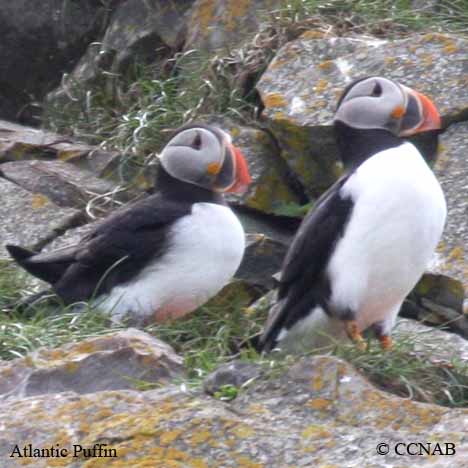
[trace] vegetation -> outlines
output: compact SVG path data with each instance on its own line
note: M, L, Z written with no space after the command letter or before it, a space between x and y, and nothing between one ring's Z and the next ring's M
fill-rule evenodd
M147 332L171 344L178 353L184 356L189 375L188 384L195 387L200 385L204 377L220 365L233 359L260 362L273 377L293 363L291 356L260 356L248 343L260 332L266 318L266 310L253 310L230 297L225 300L215 300L184 319L171 323L146 327ZM426 356L416 351L419 342L425 339L422 334L398 340L391 352L382 352L376 341L370 341L368 349L363 351L350 344L337 344L330 353L350 362L379 387L402 396L425 402L434 402L448 406L468 406L468 363L454 360L450 362L433 362ZM112 323L102 312L88 307L80 311L58 305L59 314L53 312L49 303L37 305L33 316L28 318L18 311L0 315L0 359L8 360L24 356L29 352L44 346L51 348L95 336L109 334L124 328L125 324ZM3 309L18 297L23 278L9 266L3 265L0 270L0 295ZM227 401L234 398L243 390L227 385L214 396ZM153 388L152 384L141 382L141 389Z
M48 128L123 152L122 179L126 180L126 164L145 166L165 142L170 131L186 122L215 114L232 117L242 122L256 120L261 104L253 87L279 47L311 28L336 35L367 34L379 37L400 37L415 31L453 31L462 34L468 34L468 4L466 0L440 0L435 7L414 8L411 0L331 0L327 2L312 0L290 0L284 2L284 7L267 15L259 33L251 43L221 56L210 56L194 50L175 53L158 66L137 64L123 74L112 74L103 70L94 82L84 85L67 81L67 96L46 108L46 123ZM237 358L264 363L269 368L280 371L290 363L289 358L260 357L250 346L242 346L260 331L266 317L266 312L253 312L238 301L206 305L183 321L148 327L148 332L168 342L183 356L193 385L198 385L204 376L222 363ZM453 406L468 406L468 364L459 362L433 363L417 354L416 348L419 337L398 341L392 352L384 353L373 344L366 352L349 345L337 345L332 353L352 363L379 386L403 396ZM33 317L26 317L18 310L0 315L0 359L11 359L22 356L42 346L55 347L92 336L110 333L123 328L125 324L114 324L100 312L89 307L79 313L71 307L54 314L48 304L39 304ZM9 264L0 265L0 305L3 309L21 296L25 280ZM240 390L228 387L221 390L218 397L224 399L234 398ZM303 214L301 207L285 205L283 215Z

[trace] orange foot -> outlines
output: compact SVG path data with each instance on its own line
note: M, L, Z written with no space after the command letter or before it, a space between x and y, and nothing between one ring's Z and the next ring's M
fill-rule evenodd
M380 342L381 346L383 350L391 350L393 346L393 343L391 337L388 335L380 335L378 338Z
M367 348L367 344L358 328L357 324L355 320L345 321L345 330L348 336L356 345L359 349L364 350Z

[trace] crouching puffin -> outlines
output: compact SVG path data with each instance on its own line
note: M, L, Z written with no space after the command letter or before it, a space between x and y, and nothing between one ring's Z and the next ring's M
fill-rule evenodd
M362 332L370 327L379 339L383 348L391 347L390 333L404 299L420 278L432 256L443 230L446 214L446 204L440 185L416 147L402 138L423 132L440 129L440 117L434 105L426 96L396 82L380 77L368 77L356 81L347 87L339 101L334 119L334 126L339 153L345 167L345 173L329 190L324 193L304 219L285 257L281 274L277 302L273 307L259 344L266 352L275 348L295 352L328 344L334 340L348 337L364 348Z
M235 273L242 259L244 250L244 231L238 219L224 201L222 192L243 192L251 180L246 162L241 152L232 144L230 136L218 128L202 125L191 125L179 129L160 154L160 167L157 178L157 193L137 202L105 219L76 245L48 253L38 254L14 245L6 245L7 249L16 262L31 274L51 284L55 292L66 304L91 300L116 319L128 318L135 323L146 323L176 318L191 312L217 293Z

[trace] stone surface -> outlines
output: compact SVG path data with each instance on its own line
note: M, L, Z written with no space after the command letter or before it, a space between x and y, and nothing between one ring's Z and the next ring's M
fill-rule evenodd
M415 35L403 40L377 40L372 38L344 37L332 38L320 37L321 33L313 31L304 33L299 39L287 43L277 54L262 77L257 86L265 106L264 115L270 119L285 118L302 126L331 125L337 101L345 86L358 77L375 74L379 74L414 87L432 98L442 115L453 115L468 109L468 97L464 89L468 83L465 52L468 47L468 40L463 37L438 34ZM447 87L452 91L447 94Z
M212 52L222 50L227 51L240 46L255 35L259 30L262 20L266 16L267 12L280 7L281 0L196 0L192 8L188 23L187 39L185 49L199 49L205 52Z
M336 149L333 138L331 124L337 101L345 86L357 77L378 74L400 81L432 97L443 116L451 116L465 112L468 107L468 99L465 90L468 83L465 52L468 47L468 40L462 37L437 34L427 34L396 41L386 41L367 38L326 38L318 31L307 31L298 39L283 46L257 84L264 106L263 115L267 120L283 151L282 155L301 181L310 197L315 197L333 182L339 171L336 162ZM448 86L452 92L447 93Z
M90 200L97 196L112 192L117 189L116 184L94 176L91 172L62 161L48 161L33 160L29 161L18 161L8 162L0 165L0 174L5 178L17 184L30 192L44 195L60 207L72 207L83 209Z
M300 196L294 185L294 180L286 164L279 154L279 149L269 134L259 129L237 125L232 122L226 121L219 126L229 132L235 145L242 151L248 164L252 182L247 192L243 195L228 195L227 200L232 203L239 204L269 214L279 214L284 206L290 204L300 204Z
M272 239L287 245L291 242L294 235L300 223L300 220L293 218L264 216L260 213L254 212L233 206L233 210L240 220L245 230L246 234L263 234Z
M104 151L97 147L78 142L55 133L20 125L10 122L0 120L0 162L37 159L57 159L64 162L72 162L78 166L88 170L98 177L115 175L120 156L117 152Z
M248 284L260 286L266 289L270 289L274 287L276 282L272 276L280 270L288 246L281 242L272 239L262 234L247 234L246 239L246 247L243 260L235 276L239 279L245 280Z
M33 194L10 182L0 178L0 198L2 202L0 206L0 218L2 222L0 226L0 243L1 247L0 256L10 258L4 247L8 243L17 244L37 250L68 228L84 222L84 216L82 212L73 208L60 208L46 197L40 194Z
M453 276L463 283L466 295L468 291L468 158L468 122L463 122L452 126L442 135L438 160L435 167L435 173L442 186L446 198L448 209L447 220L442 239L438 249L438 255L431 267L431 271Z
M156 467L203 468L226 467L274 468L312 467L381 468L410 466L415 457L395 455L395 444L412 442L455 443L457 453L452 456L417 456L417 465L444 468L462 467L468 465L468 453L465 446L468 427L468 411L412 402L378 391L346 363L331 357L309 358L300 360L274 378L268 377L255 382L230 403L221 402L201 393L189 393L174 386L145 392L125 391L101 392L83 395L72 393L38 396L0 404L0 457L8 457L15 445L41 447L59 446L71 450L67 457L53 460L57 465L70 467L106 465L116 467ZM92 448L97 442L117 451L117 458L73 459L73 443ZM24 461L31 461L36 468L51 466L49 460L8 458L9 467L24 466ZM389 444L390 454L378 455L375 447L381 443Z
M164 384L183 376L183 359L175 353L169 345L141 331L134 329L128 329L108 336L90 338L81 342L68 344L56 349L41 349L29 354L24 358L0 362L0 391L1 399L15 399L46 394L49 395L69 391L81 394L93 393L108 390L136 389L145 384Z
M264 373L260 364L236 360L232 362L222 365L206 377L203 382L203 388L206 393L213 395L221 390L226 386L231 386L240 389L249 385L259 378Z
M422 324L415 320L403 319L398 319L397 323L393 331L392 337L395 341L400 340L408 340L414 344L414 351L421 357L429 361L438 362L468 362L468 340L449 332L445 331Z
M468 315L463 313L464 293L464 289L462 283L453 278L443 275L426 273L421 279L406 300L400 312L400 316L412 318L433 326L445 328L468 339Z
M0 22L2 30L2 40L0 45L0 117L31 123L37 123L36 109L29 106L42 99L44 95L59 83L63 72L70 70L85 50L88 44L95 39L105 21L107 10L114 1L100 2L93 0L70 1L56 0L42 0L38 9L36 0L0 0Z
M171 50L175 50L181 46L184 38L185 19L184 15L194 0L177 0L179 1L154 0L150 2L143 0L128 0L117 4L112 12L105 34L99 42L95 41L89 45L88 49L74 69L62 82L61 86L48 95L48 105L57 110L66 102L70 102L70 96L77 100L85 99L84 93L90 83L95 84L99 79L101 87L109 89L117 76L128 71L131 65L147 63L157 63L169 57Z

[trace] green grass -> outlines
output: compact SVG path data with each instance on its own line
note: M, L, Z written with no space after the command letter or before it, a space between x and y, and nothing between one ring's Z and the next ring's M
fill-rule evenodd
M468 2L464 0L440 0L436 6L429 6L430 2L420 2L421 6L415 8L412 0L330 0L326 2L314 0L287 0L284 8L278 11L277 18L281 21L291 21L299 25L304 21L313 19L321 23L328 32L335 35L366 34L388 38L398 38L404 35L420 32L436 31L441 32L468 33Z
M297 361L297 357L272 355L261 356L253 349L244 345L261 330L266 318L266 310L253 311L245 306L248 302L245 295L232 292L224 297L217 298L184 319L171 323L148 326L145 331L171 344L176 352L183 355L188 372L187 385L198 387L206 375L222 364L235 358L263 364L272 378L287 370L290 365ZM420 401L460 407L468 407L468 363L455 360L448 362L438 362L433 359L438 356L427 356L416 351L418 344L426 339L423 333L400 338L390 352L382 352L376 340L369 341L369 348L363 351L350 344L337 344L329 353L348 361L380 388L398 395ZM58 313L52 314L49 305L39 305L36 314L29 318L18 312L0 315L0 359L8 360L23 356L40 347L54 348L66 343L80 341L89 337L105 335L126 328L123 324L111 323L105 314L89 308L80 313L64 308ZM0 295L2 308L20 296L22 276L6 264L0 268ZM242 389L225 388L220 390L218 397L224 400L235 398ZM147 385L141 381L141 389L154 388L153 384Z

